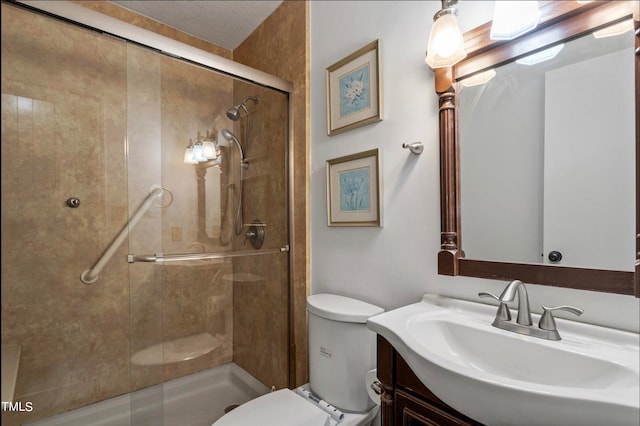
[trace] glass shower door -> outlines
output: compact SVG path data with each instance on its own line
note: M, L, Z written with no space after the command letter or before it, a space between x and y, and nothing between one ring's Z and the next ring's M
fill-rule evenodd
M128 49L128 187L130 206L136 206L155 185L163 187L164 198L148 211L143 222L130 230L131 342L131 376L134 389L156 389L157 393L133 402L132 413L144 413L143 407L153 408L153 418L162 415L165 425L186 423L181 410L189 404L193 424L204 424L221 416L226 408L237 405L270 389L286 387L289 379L288 338L289 310L287 127L288 96L280 92L217 73L209 69L131 45ZM222 367L260 382L259 390L240 396L222 382L210 401L184 400L157 384ZM194 150L202 148L205 142L213 144L214 155L193 157ZM146 420L145 413L135 419L137 424Z
M31 412L2 412L2 425L25 424L102 402L124 401L107 424L134 425L209 424L228 407L244 401L228 387L234 381L221 379L205 389L205 404L184 392L176 392L173 383L219 368L259 383L257 393L287 386L289 373L289 308L287 94L242 80L118 39L2 2L2 343L22 348L14 400L32 406ZM217 158L185 163L185 148L206 140L215 141ZM239 119L231 120L226 111L238 105ZM259 102L247 101L245 108L239 107L246 97L256 97Z

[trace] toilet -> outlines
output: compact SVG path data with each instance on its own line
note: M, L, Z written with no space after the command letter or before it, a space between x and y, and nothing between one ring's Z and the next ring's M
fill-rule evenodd
M370 389L370 384L375 380L376 348L375 334L366 325L368 317L384 312L382 308L352 298L329 294L317 294L307 297L309 353L309 383L293 390L283 389L269 393L241 405L214 422L212 426L243 426L247 425L276 426L370 426L378 411L379 399Z

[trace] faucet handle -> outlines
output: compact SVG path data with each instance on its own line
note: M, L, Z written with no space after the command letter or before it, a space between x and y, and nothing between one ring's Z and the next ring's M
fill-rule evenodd
M576 307L565 305L553 307L548 307L543 305L542 307L544 311L540 319L539 324L539 328L544 330L553 331L557 330L555 319L553 315L553 311L558 310L562 310L567 311L579 316L584 312L584 310Z
M482 297L489 297L494 299L498 301L500 301L500 298L496 295L492 293L485 292L481 292L477 294L479 295L477 296Z
M511 321L511 316L510 311L506 303L501 300L501 298L492 293L484 292L480 292L477 296L485 298L487 297L492 298L496 300L500 303L499 306L498 311L496 315L496 320L505 321Z

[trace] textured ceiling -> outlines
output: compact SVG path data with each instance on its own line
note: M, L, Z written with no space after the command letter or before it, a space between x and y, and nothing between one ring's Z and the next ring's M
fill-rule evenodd
M219 1L201 0L197 1L187 0L112 0L112 2L152 19L225 48L233 50L241 43L281 4L283 0L225 0Z

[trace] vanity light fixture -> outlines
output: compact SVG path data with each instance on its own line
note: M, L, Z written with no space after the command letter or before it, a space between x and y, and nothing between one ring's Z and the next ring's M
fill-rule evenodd
M185 151L184 158L184 160L183 160L185 164L197 164L197 162L193 157L193 149L194 145L192 140L190 139L189 145L187 147Z
M508 1L502 0L495 3L493 18L490 34L490 39L495 40L510 40L520 36L534 29L539 22L541 13L538 7L538 1Z
M563 43L552 47L516 60L516 63L524 65L532 65L546 61L554 58L561 51L565 44Z
M207 137L202 138L199 132L195 142L191 139L185 151L183 163L188 164L195 164L215 160L217 156L215 141L210 135L207 131Z
M475 74L470 77L463 79L462 82L463 86L468 87L485 84L490 80L496 75L496 71L494 69L490 69L480 73Z
M434 22L430 32L426 57L425 62L433 69L437 68L450 67L466 57L463 35L458 22L457 15L457 9L453 6L459 1L455 0L442 0L442 9L437 12L434 16Z
M623 34L634 29L633 21L630 19L605 28L604 29L593 32L593 36L597 39L609 37L616 36Z

